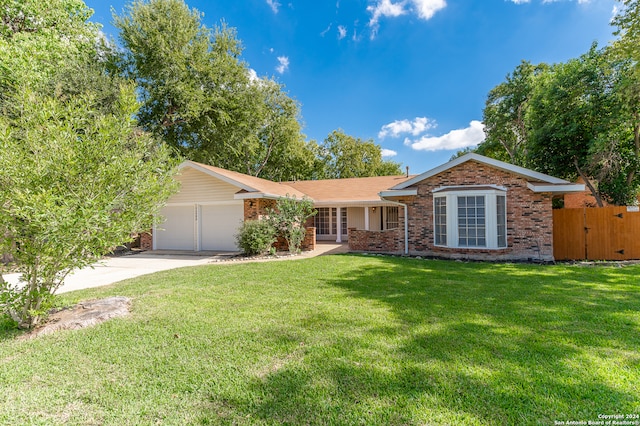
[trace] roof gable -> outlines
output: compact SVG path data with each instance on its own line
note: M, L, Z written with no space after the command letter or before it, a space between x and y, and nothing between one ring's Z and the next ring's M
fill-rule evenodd
M241 193L236 195L236 198L247 198L256 197L259 193L260 197L275 198L289 196L295 196L301 199L305 194L285 184L275 182L249 175L199 163L187 160L180 164L179 169L189 167L221 180L237 187Z
M475 161L495 168L501 170L518 175L526 179L548 184L545 188L551 185L559 185L566 189L570 186L576 185L565 180L548 175L525 168L473 153L469 153L443 164L391 188L393 190L401 190L443 172L453 168L469 161ZM577 188L572 190L579 190Z

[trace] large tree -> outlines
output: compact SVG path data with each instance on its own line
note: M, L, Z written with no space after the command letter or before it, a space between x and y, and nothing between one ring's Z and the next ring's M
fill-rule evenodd
M341 130L334 130L317 149L318 164L316 177L320 179L330 179L360 177L381 176L402 174L399 163L383 159L381 147L370 140L364 140L348 135Z
M613 19L612 23L616 28L614 34L620 36L612 44L609 50L610 56L623 65L625 71L620 73L620 78L617 93L622 107L618 116L619 127L623 132L622 140L626 139L626 158L631 165L622 185L628 189L628 198L632 198L639 185L640 176L640 3L636 0L622 0L623 8Z
M586 54L561 64L556 64L538 79L530 104L528 114L528 125L530 129L529 154L530 162L538 170L568 179L582 178L595 197L598 205L603 205L603 199L616 204L624 204L631 201L637 185L633 177L637 168L633 161L633 155L628 146L633 140L624 124L625 108L621 100L621 87L628 69L623 62L612 60L605 49L599 49L594 45ZM628 176L632 176L627 185L620 185Z
M301 133L298 104L286 95L282 86L270 79L256 77L240 58L241 46L234 30L223 25L213 30L202 24L201 15L196 9L191 9L181 0L136 0L128 6L125 14L115 17L115 24L119 29L125 55L123 67L138 83L143 103L140 119L142 125L190 159L269 179L283 180L307 177L312 163L312 156Z
M90 264L110 249L130 239L132 233L148 229L162 204L175 188L173 177L175 163L164 144L157 142L138 128L134 117L138 109L134 85L110 75L100 64L103 59L97 27L87 21L91 11L80 0L53 0L45 2L32 1L10 2L0 10L5 27L0 33L0 54L4 89L0 104L0 252L12 254L22 278L20 286L12 287L0 278L0 311L10 314L23 328L36 325L50 304L54 293L73 269ZM77 74L73 85L68 79Z
M483 113L483 120L485 127L486 139L477 147L476 152L521 166L527 166L527 150L529 139L529 131L525 119L529 102L535 86L535 78L549 68L546 64L534 65L524 60L513 72L507 75L505 82L501 83L489 92Z
M489 92L484 113L487 138L475 151L489 156L571 180L581 177L601 206L604 200L618 205L634 202L638 186L639 152L637 104L629 101L637 94L637 81L633 76L633 61L620 55L613 55L611 48L599 49L595 43L588 52L578 58L554 65L522 63L500 84Z

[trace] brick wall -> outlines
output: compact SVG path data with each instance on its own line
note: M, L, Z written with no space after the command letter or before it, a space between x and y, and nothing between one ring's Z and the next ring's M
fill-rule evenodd
M403 253L404 237L403 228L379 231L361 230L354 228L348 228L348 237L349 249L352 251L376 252L398 254Z
M146 233L142 233L139 235L140 243L140 249L145 250L152 250L153 248L153 243L152 232L150 231Z
M268 199L244 199L244 220L258 220L262 218L262 216L266 214L266 210L269 208L273 209L276 205L276 201Z
M415 184L412 188L417 188L418 196L400 197L396 200L408 205L409 227L409 254L462 259L487 260L553 260L553 242L552 197L550 193L535 193L528 189L526 180L516 175L473 161L469 161ZM463 185L497 185L507 188L507 248L495 250L481 249L461 249L438 247L434 246L433 225L433 190L443 186L460 186Z
M585 190L581 192L575 193L571 193L564 195L564 208L576 208L593 207L597 207L597 203L595 198L589 189L585 187ZM582 178L578 178L577 183L585 183ZM603 200L603 206L607 206L609 204Z
M307 227L305 237L300 247L302 251L310 251L315 250L316 244L316 227ZM277 251L288 251L289 249L288 245L285 239L279 236L278 239L273 245Z

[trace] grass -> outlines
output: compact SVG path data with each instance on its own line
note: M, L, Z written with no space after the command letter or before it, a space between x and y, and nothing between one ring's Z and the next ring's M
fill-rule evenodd
M107 424L111 425L254 424L431 424L436 425L551 424L563 421L595 421L599 414L640 414L640 266L614 267L546 266L449 262L374 256L341 255L282 262L206 266L162 272L111 286L63 295L67 302L120 294L133 298L132 315L88 329L63 332L29 341L18 341L6 329L0 339L0 424Z

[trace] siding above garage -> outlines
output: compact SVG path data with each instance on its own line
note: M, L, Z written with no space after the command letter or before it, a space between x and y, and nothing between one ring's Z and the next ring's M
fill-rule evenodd
M207 202L226 202L234 200L234 194L238 192L239 188L221 180L194 169L190 168L183 168L180 174L175 178L180 182L181 186L180 191L172 196L167 202L168 205L198 202L200 203Z

